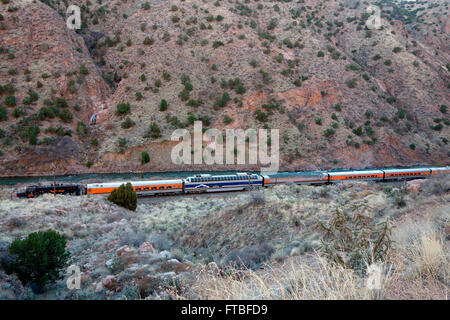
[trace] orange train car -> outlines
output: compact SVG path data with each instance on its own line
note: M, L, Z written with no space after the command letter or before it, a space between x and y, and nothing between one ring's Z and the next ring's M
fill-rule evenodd
M344 171L332 172L328 172L328 177L329 175L328 181L331 182L347 180L373 180L371 181L383 180L384 176L384 172L381 170L360 170L358 171Z
M180 180L165 180L143 181L136 181L130 182L132 185L135 192L139 195L151 195L162 194L183 193L183 186L184 188L183 180L179 179ZM118 189L123 182L114 182L110 183L86 184L86 194L104 194L111 193L114 189Z

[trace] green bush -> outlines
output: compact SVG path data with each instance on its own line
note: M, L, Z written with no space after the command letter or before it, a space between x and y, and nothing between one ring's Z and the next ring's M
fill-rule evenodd
M88 133L88 129L86 125L82 121L78 121L77 126L77 134L81 137L83 137L87 135Z
M149 38L148 36L146 37L145 38L143 42L144 45L152 45L154 43L154 39L153 38Z
M117 105L116 115L121 115L130 114L130 104L128 103L121 103Z
M126 184L127 185L123 184L117 189L113 190L113 192L108 196L108 200L118 205L133 211L135 211L137 207L137 195L132 186L130 182Z
M65 123L71 123L73 118L73 114L67 109L64 109L59 115L60 119Z
M141 155L141 164L145 164L149 162L150 160L149 154L146 152L142 152Z
M60 271L66 266L70 255L66 250L66 240L65 236L60 234L53 230L49 230L45 232L41 231L29 234L26 239L15 239L11 244L9 248L9 253L11 256L11 261L5 266L5 270L9 273L15 273L24 284L30 282L35 284L42 288L48 283L56 280L60 278Z
M81 65L80 68L80 74L86 75L90 73L89 72L86 66L85 65Z
M12 95L7 95L9 96L6 96L5 100L5 104L6 106L11 107L16 106L17 103L16 98L16 97Z
M158 125L154 122L150 125L149 132L148 131L147 136L150 136L151 138L156 139L162 136L161 133L161 131Z
M162 99L160 103L160 111L166 111L167 109L168 104L166 100L164 99Z
M128 129L135 125L135 122L130 118L128 117L122 122L121 127L124 129Z
M7 118L7 109L0 105L0 121L4 121L7 120L8 116Z

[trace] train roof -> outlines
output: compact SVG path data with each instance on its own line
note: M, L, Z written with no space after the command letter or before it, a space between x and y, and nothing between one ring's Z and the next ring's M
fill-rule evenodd
M384 172L389 173L406 172L419 172L428 171L432 168L428 167L418 167L416 168L412 168L406 169L408 168L401 169L403 168L394 169L396 168L388 169L383 169Z
M379 174L383 174L383 171L381 170L359 170L357 171L341 171L329 172L327 173L331 176L348 175L362 175Z

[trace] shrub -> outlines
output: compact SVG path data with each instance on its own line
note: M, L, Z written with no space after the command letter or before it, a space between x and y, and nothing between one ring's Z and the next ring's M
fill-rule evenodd
M168 104L166 100L164 99L162 99L160 103L160 111L166 111L168 106Z
M86 75L90 73L89 72L86 66L85 65L81 65L80 68L80 74Z
M11 260L7 265L5 269L10 273L15 273L23 283L31 282L38 286L39 292L48 282L55 281L60 278L60 272L66 265L70 255L66 250L66 240L65 236L60 234L53 230L49 230L45 232L41 231L29 234L26 239L15 239L11 244L9 248L9 253L11 256Z
M445 105L441 105L440 108L440 112L445 114L446 112L447 114L447 106Z
M121 127L124 129L128 129L135 125L135 122L130 118L128 117L122 122Z
M8 116L7 118L7 109L0 105L0 121L4 121L7 120Z
M324 132L324 136L328 138L333 136L336 133L334 129L328 128L330 129L326 129Z
M87 135L88 133L88 129L84 123L85 122L79 121L78 120L77 127L77 134L81 137L83 137Z
M219 46L223 46L225 44L221 41L214 41L212 47L215 49L219 47Z
M317 228L323 232L321 242L321 250L331 262L351 267L351 268L364 271L366 267L366 263L369 264L379 261L383 261L386 257L392 245L391 235L392 227L388 220L375 225L374 218L367 216L362 213L364 209L362 206L356 208L352 216L336 209L328 222L318 221Z
M137 195L132 186L130 182L126 184L127 185L123 184L117 189L113 190L113 192L108 196L108 200L114 203L119 206L121 206L130 210L135 211L137 207Z
M71 112L68 109L64 109L59 115L60 119L65 123L69 123L72 122L73 116Z
M91 141L91 145L95 147L99 145L98 139L97 138L93 138Z
M233 123L233 120L230 116L226 115L224 117L224 123L227 125L231 123L232 121Z
M161 131L158 125L154 122L150 125L149 132L148 131L147 136L150 136L151 138L156 139L162 136L161 133Z
M13 95L8 95L7 97L6 95L5 101L5 105L9 107L17 106L15 105L17 104L16 97Z
M357 84L357 80L354 78L347 80L346 83L349 88L356 88Z
M267 122L268 120L268 114L264 112L261 110L256 110L254 114L256 119L261 122Z
M227 102L231 100L231 98L227 92L224 92L221 97L220 99L219 99L215 102L214 107L216 109L225 107L227 104Z
M39 95L35 92L33 91L29 91L27 94L29 95L23 99L22 103L26 105L30 105L31 104L39 99Z
M189 91L185 89L184 89L179 93L178 97L179 97L181 101L187 101L189 99L190 95Z
M229 267L246 269L249 268L255 268L259 267L262 263L270 257L274 251L273 247L268 244L262 244L258 246L252 246L245 248L241 250L232 250L224 260L224 265Z
M130 114L130 104L128 103L121 103L117 105L116 115L121 115Z
M149 162L150 160L149 154L146 152L142 152L141 155L141 164L145 164Z
M144 45L152 45L154 43L154 39L153 38L149 38L148 36L146 37L145 38L143 42Z

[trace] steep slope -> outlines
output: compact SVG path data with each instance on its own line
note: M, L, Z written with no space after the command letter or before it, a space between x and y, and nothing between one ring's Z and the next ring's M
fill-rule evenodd
M76 93L37 91L41 98L35 103L37 107L50 97L63 97L72 105L86 105L68 126L73 132L72 137L61 139L82 152L74 152L56 171L133 171L206 169L210 170L233 169L228 166L178 165L171 162L170 153L175 143L170 141L171 133L178 128L193 129L193 121L198 118L208 128L259 128L280 129L281 170L423 164L447 164L449 135L447 106L449 98L449 10L445 1L419 2L370 1L366 5L355 1L151 1L128 0L90 3L82 6L83 28L76 33L65 28L63 18L55 12L65 13L66 4L48 0L47 5L22 1L14 4L23 10L43 10L58 23L42 33L57 32L65 45L59 46L52 61L40 65L49 74L58 68L60 60L68 64L61 75L85 65L89 71ZM17 174L22 164L23 172L47 172L49 167L26 158L17 148L29 148L26 143L13 137L8 146L2 146L3 175ZM365 12L370 2L382 7L382 30L368 30L365 25L369 15ZM12 78L17 85L17 97L24 97L27 86L23 77L8 75L9 66L5 63L2 68L0 84ZM14 59L6 61L8 54L2 54L2 61L16 63L19 75L28 67L16 60L27 56L10 42L2 41L2 46L16 51ZM86 123L94 112L99 120L92 129L77 129L79 119ZM16 14L3 5L2 10L8 31ZM30 23L20 22L15 25L25 34L31 34ZM48 153L45 146L30 147L34 155ZM150 152L150 162L141 166L142 151ZM40 122L39 143L45 140L44 124ZM118 104L125 104L122 116L116 112ZM15 135L9 130L3 130L7 138ZM16 121L10 114L6 123ZM160 107L164 99L168 107ZM39 54L48 58L42 49Z

